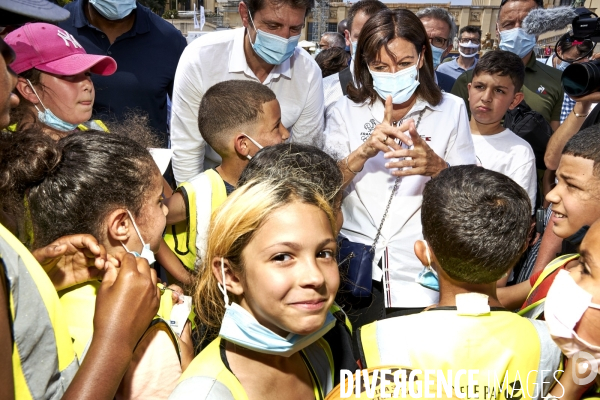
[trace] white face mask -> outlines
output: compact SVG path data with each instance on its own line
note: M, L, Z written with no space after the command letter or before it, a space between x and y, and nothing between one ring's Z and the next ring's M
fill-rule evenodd
M256 146L260 149L261 149L265 148L257 142L257 141L253 139L249 136L245 134L242 134L247 138ZM246 156L250 161L252 158L252 156L248 155Z
M154 254L150 248L150 243L145 243L136 224L132 215L128 209L127 212L132 222L132 224L143 246L142 252L140 253L134 251L130 251L122 241L121 243L122 245L128 253L132 254L137 257L145 258L151 266L155 262L155 258Z
M570 359L579 352L583 351L589 353L595 360L596 366L600 361L600 346L592 345L577 335L575 331L575 327L581 319L584 313L589 307L593 308L600 309L600 305L591 302L593 296L589 293L577 285L567 270L559 271L548 292L544 306L544 313L550 334L563 353Z
M476 51L471 54L467 54L462 51L461 48L465 48L478 49L480 45L474 44L470 41L468 43L464 44L459 44L459 51L460 55L466 58L471 58L476 56L478 52L479 51Z

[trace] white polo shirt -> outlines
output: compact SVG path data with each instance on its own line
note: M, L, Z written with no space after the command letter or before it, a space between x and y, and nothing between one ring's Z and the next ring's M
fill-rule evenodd
M386 307L425 307L437 302L439 293L425 288L414 281L423 267L413 251L415 241L423 238L420 213L424 186L431 177L423 176L403 177L391 205L376 248L373 266L373 280L380 281L383 276ZM380 153L367 161L363 169L346 189L342 206L344 218L342 233L352 241L372 245L392 191L395 178L385 166L384 154ZM476 160L464 100L453 95L443 92L443 100L435 107L420 98L408 113L406 118L414 118L416 123L420 110L425 110L417 130L421 136L434 151L451 165L475 164ZM383 120L384 104L380 99L372 105L355 103L343 96L336 104L328 117L325 135L326 150L338 157L345 157L367 140L376 126ZM382 256L383 270L376 265Z
M176 179L179 183L190 179L204 170L204 161L207 167L212 167L220 164L220 157L206 145L199 132L197 119L200 102L205 92L216 83L228 80L250 80L259 81L247 63L243 49L245 28L221 31L201 36L186 47L179 61L174 83L171 122L171 146L174 151L173 158L173 168ZM292 57L281 64L274 67L263 83L275 93L281 107L282 123L290 131L291 141L322 146L322 135L324 124L324 105L321 71L312 57L304 50L297 47Z

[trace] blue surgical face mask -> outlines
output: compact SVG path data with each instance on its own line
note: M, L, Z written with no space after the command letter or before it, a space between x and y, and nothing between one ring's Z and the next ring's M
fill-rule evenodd
M247 138L256 146L260 149L263 149L263 146L249 136L245 134L242 134ZM252 158L252 156L248 155L246 156L250 161Z
M353 41L355 42L351 42L352 48L352 52L351 56L354 57L356 56L357 46L357 41Z
M409 100L420 83L418 79L419 77L417 66L420 61L420 54L416 64L395 73L381 72L376 72L369 69L369 71L373 79L373 84L374 88L384 102L390 94L392 97L393 104L401 104Z
M105 18L109 20L119 20L124 18L131 14L132 10L136 8L136 0L88 0L100 14Z
M292 56L299 41L300 35L294 36L288 39L256 29L252 17L249 12L250 20L254 29L256 32L256 37L254 43L250 42L256 54L269 64L275 65L279 65L288 59Z
M154 254L150 248L150 243L144 243L143 239L132 215L128 209L127 211L133 226L143 246L142 252L140 253L134 251L130 251L122 241L121 243L122 245L128 253L132 254L136 257L140 257L146 259L150 265L155 262L155 258Z
M562 61L556 66L556 70L557 69L561 71L564 71L571 63L564 61L560 60Z
M276 355L286 357L290 356L305 348L319 339L335 326L335 317L328 311L325 321L322 327L316 331L308 335L300 335L291 333L285 338L275 333L262 325L245 309L235 303L228 304L229 300L225 286L218 282L219 290L223 293L226 309L221 325L219 336L230 342L245 348L261 353ZM221 266L222 282L225 282L224 260L221 258Z
M322 50L323 49L317 48L314 53L315 58Z
M526 33L522 28L513 28L513 29L502 31L500 33L500 39L499 48L505 51L509 51L517 55L522 58L529 54L535 46L536 40L535 35Z
M437 47L433 46L431 46L432 51L433 63L433 68L436 69L441 63L442 59L442 55L446 49L441 49Z
M429 289L434 290L439 292L439 281L437 273L431 265L431 258L429 250L428 243L423 240L423 242L426 248L426 254L428 262L428 266L424 267L424 268L419 274L416 280L420 285Z
M68 132L75 130L78 125L74 124L64 121L56 116L52 111L45 106L40 98L31 82L27 79L28 84L38 99L41 105L44 109L44 111L40 110L35 104L34 106L38 113L38 119L41 123L59 131Z

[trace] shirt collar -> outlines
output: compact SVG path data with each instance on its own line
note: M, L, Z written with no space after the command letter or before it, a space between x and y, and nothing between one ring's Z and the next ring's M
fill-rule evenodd
M416 102L410 110L406 115L405 118L415 117L417 113L418 113L427 107L433 111L441 111L441 105L443 101L436 106L432 105L422 98L418 97ZM378 123L382 123L385 109L384 103L381 99L377 99L373 105L369 105L370 110L372 115Z
M146 11L140 3L136 1L136 9L132 12L136 12L136 17L133 29L124 35L129 35L133 33L137 34L141 34L146 33L150 31L150 25L149 16ZM81 28L87 26L97 28L92 25L88 20L85 15L84 8L88 6L88 1L83 0L79 2L80 7L75 8L74 12L73 25L76 28Z
M247 63L244 51L244 43L246 32L246 28L238 28L235 33L233 43L233 47L230 53L229 64L229 73L242 72L251 76L256 76ZM291 67L290 58L285 61L281 64L274 67L265 81L265 83L282 75L290 79L292 78L292 72ZM294 57L295 54L291 56Z
M535 72L537 72L537 61L535 55L532 51L531 56L527 64L525 65L526 69L529 69Z

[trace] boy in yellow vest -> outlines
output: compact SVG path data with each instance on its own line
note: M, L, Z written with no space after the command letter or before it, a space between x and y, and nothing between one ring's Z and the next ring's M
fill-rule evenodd
M424 266L424 270L417 279L419 283L430 288L438 288L440 295L438 304L419 314L397 317L375 322L358 329L358 346L363 368L397 365L413 369L433 371L432 379L450 383L448 396L488 399L517 398L539 398L548 392L560 360L560 351L552 341L543 322L526 319L503 308L496 295L496 282L513 267L525 249L531 212L531 204L526 191L505 175L472 165L447 168L425 185L421 215L424 239L415 242L415 253ZM434 384L428 391L435 394L439 389Z
M551 262L545 269L532 275L530 279L515 286L498 289L499 298L503 305L510 309L521 308L519 314L532 318L543 319L544 303L546 295L559 271L564 269L568 270L579 265L578 248L587 230L600 216L600 126L594 125L575 134L565 145L556 174L558 183L545 197L552 205L553 233L564 240L562 255Z
M238 179L250 159L263 147L278 144L289 138L289 131L282 125L280 105L274 93L266 86L254 81L238 80L220 82L207 90L199 106L198 124L202 137L221 158L222 162L220 166L202 172L189 181L181 184L174 195L165 201L169 211L165 241L183 263L187 267L193 270L205 253L210 217L212 213L236 187Z

